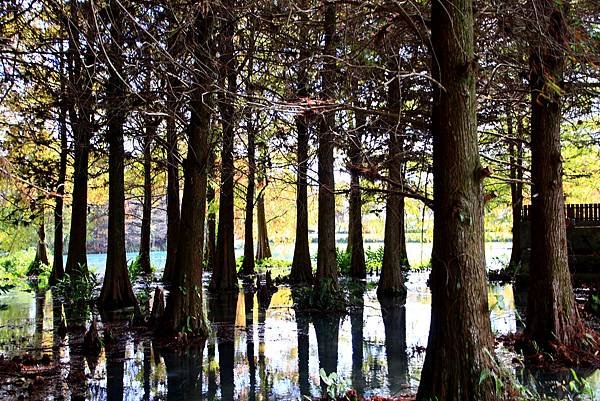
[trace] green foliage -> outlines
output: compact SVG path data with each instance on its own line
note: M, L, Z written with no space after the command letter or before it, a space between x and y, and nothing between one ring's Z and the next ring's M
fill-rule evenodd
M340 248L336 248L336 262L338 271L342 275L350 275L351 256L351 252L342 250Z
M577 373L572 369L570 369L572 380L569 381L569 390L572 395L577 396L588 396L592 398L594 397L594 393L592 388L589 382L584 378L579 377Z
M367 272L380 271L383 263L384 248L382 245L374 250L373 251L369 245L365 251L365 257L366 255L365 261Z
M319 372L320 377L322 381L326 384L327 388L327 399L334 400L342 397L346 398L345 395L349 388L347 383L342 377L338 376L336 372L332 372L328 375L322 367Z
M589 302L589 306L592 312L599 316L600 316L600 295L591 295Z
M131 262L128 266L128 272L130 281L133 282L139 277L143 274L141 259L140 255L137 255Z
M65 273L64 277L55 285L55 289L58 295L63 299L65 303L77 304L82 303L88 303L93 300L95 292L101 283L96 273L89 271L87 273L83 272L72 277L69 274Z

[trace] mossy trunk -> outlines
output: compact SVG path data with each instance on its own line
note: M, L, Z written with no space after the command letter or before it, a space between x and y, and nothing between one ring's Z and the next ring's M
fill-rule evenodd
M213 44L212 39L213 15L208 11L198 11L194 25L194 47L195 65L194 87L190 102L191 118L188 133L188 151L184 167L184 191L182 201L179 239L170 291L167 300L160 333L168 335L184 332L192 336L207 337L208 331L204 317L202 287L202 266L207 180L207 165L209 157L209 143L211 110L209 102L211 98L206 95L214 79L205 71L203 63L212 59Z
M255 188L256 158L256 154L255 131L251 120L251 116L248 116L247 137L248 169L248 182L246 192L246 201L244 227L244 250L242 268L242 275L250 275L254 274L255 261L254 260L254 247L253 224Z
M234 175L235 171L233 154L236 118L235 108L233 95L237 92L237 69L234 51L234 38L236 21L230 18L222 19L220 51L220 61L221 65L219 81L225 90L219 93L218 107L221 115L222 133L221 164L221 186L219 204L219 214L216 253L216 261L209 286L212 291L226 291L237 290L238 286L234 245ZM229 1L224 3L223 7L233 6Z
M491 329L485 271L482 176L478 150L475 87L474 22L472 0L440 0L432 3L432 15L433 77L441 84L434 89L432 116L434 195L434 229L430 285L432 297L430 329L425 359L417 396L418 401L436 399L450 401L488 401L501 399L502 395L496 392L494 379L491 375L483 380L484 375L494 372L496 365L494 358L494 340Z
M318 200L318 235L317 268L314 283L314 289L320 299L327 299L339 292L337 266L336 262L335 221L334 149L335 111L324 111L320 117L318 133L318 179L319 183ZM322 80L322 92L321 97L325 102L334 98L336 67L335 57L336 51L336 5L332 2L326 2L324 9L324 48L323 53L324 57L323 68L321 72ZM321 305L333 307L334 303L326 301Z
M348 157L351 165L350 172L349 215L348 240L347 250L350 254L350 277L358 279L366 279L366 269L362 228L362 202L360 186L360 179L358 169L362 163L362 131L366 123L366 117L364 113L360 112L355 112L355 127L351 132L348 139Z
M141 270L144 274L148 274L152 273L150 259L151 243L151 227L152 205L152 145L157 127L157 121L146 121L146 134L143 143L143 159L144 181L143 187L144 191L143 198L143 209L141 225L140 247L139 256L139 262L141 266Z
M579 343L582 326L575 303L568 262L564 197L562 182L562 164L560 135L562 114L561 109L562 84L565 65L565 52L563 48L568 30L566 21L568 6L567 2L559 3L549 0L536 0L540 16L539 22L547 36L532 45L530 58L531 118L532 179L533 185L531 229L531 253L526 335L537 344L548 349L552 342L576 347Z
M108 124L107 139L109 147L108 152L109 191L108 234L106 268L103 284L98 303L100 309L111 310L135 306L137 302L132 288L128 273L125 245L125 195L124 172L125 157L123 128L126 120L125 85L123 78L124 59L121 50L124 41L121 10L121 6L113 0L109 4L108 12L113 23L110 29L112 41L110 48L111 67L106 88L106 94L108 101L107 116Z
M67 161L69 149L67 137L67 125L66 120L67 108L63 101L61 103L59 113L59 131L61 147L60 156L59 169L55 192L56 191L54 213L54 251L52 269L49 279L49 285L54 285L64 277L64 269L63 256L64 250L63 235L64 237L63 226L64 198L66 177ZM61 79L61 93L65 93L65 80ZM61 58L61 73L63 70L63 62Z

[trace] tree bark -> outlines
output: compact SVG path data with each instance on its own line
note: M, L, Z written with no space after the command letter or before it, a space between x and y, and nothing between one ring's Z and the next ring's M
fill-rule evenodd
M223 138L221 154L221 186L219 206L219 215L216 252L216 262L209 287L213 291L222 290L226 291L236 290L238 286L234 248L234 160L233 156L235 119L235 109L232 94L237 92L237 68L235 60L233 38L235 31L235 21L231 18L224 18L221 39L222 47L220 61L223 67L222 74L219 78L223 88L226 84L227 91L219 93L219 109L221 116ZM228 1L223 7L232 6ZM229 9L223 12L230 13Z
M523 162L522 133L522 124L519 118L516 140L511 140L509 152L510 154L510 178L514 181L510 183L511 199L512 221L512 246L509 266L513 268L519 268L521 264L522 247L521 230L522 221L521 217L523 202L523 185L521 182L523 178ZM508 135L511 139L514 134L514 126L512 113L509 109L507 112L507 121Z
M563 48L567 33L566 17L568 6L566 2L560 3L549 0L536 0L542 26L540 42L532 44L530 59L532 177L534 191L532 198L531 253L526 335L540 346L548 349L553 342L574 346L578 345L581 322L576 308L568 264L564 198L562 183L562 168L560 134L561 114L561 88L565 65L565 53Z
M304 114L295 117L295 122L297 133L297 145L296 210L296 233L293 258L290 276L290 282L298 284L308 284L312 283L312 266L310 257L308 231L308 199L307 188L308 156L309 144L308 115ZM310 57L306 46L301 46L299 59L298 86L297 93L299 100L308 97L308 68L307 61ZM303 13L301 31L301 40L306 37L306 29L307 19Z
M106 269L102 288L98 302L101 309L112 310L128 307L136 306L137 302L133 292L128 272L125 245L125 199L124 168L125 158L123 129L126 118L125 89L122 48L123 44L123 30L121 10L121 5L114 0L109 3L109 11L112 23L110 30L112 41L110 48L110 63L109 76L106 89L108 126L107 137L109 148L108 152L109 188L108 231Z
M152 270L150 261L151 241L151 226L152 204L152 144L157 128L157 121L146 121L146 134L143 143L143 155L144 181L143 187L144 191L143 200L143 210L141 226L140 248L139 255L139 262L141 265L141 271L145 274L151 274Z
M63 240L63 216L66 175L68 152L69 152L67 138L67 122L66 120L68 111L64 99L61 99L58 119L61 148L60 154L59 171L55 190L56 194L55 198L54 217L54 252L52 270L49 279L49 284L52 286L64 277L64 270L63 255L64 251ZM65 79L61 79L61 96L65 96ZM64 70L63 61L61 57L61 74Z
M255 185L256 159L255 131L250 113L248 116L247 132L248 172L248 182L246 194L245 225L244 248L244 253L242 267L242 275L250 275L254 274L255 261L254 260L253 221L254 207Z
M174 275L174 266L177 252L180 221L180 198L178 148L178 141L174 116L169 116L167 120L166 132L167 136L167 252L163 277L163 281L166 285L172 282Z
M360 112L356 112L355 118L356 124L355 128L349 136L348 153L349 160L351 165L350 172L351 179L350 183L349 204L349 218L348 241L347 251L351 253L350 266L350 277L358 279L366 279L366 269L362 229L362 203L360 185L360 181L358 169L362 163L362 149L361 151L362 132L366 123L366 117L364 113Z
M494 341L490 324L485 273L482 177L478 153L475 87L474 24L472 0L441 0L432 2L432 17L433 77L442 85L435 87L432 114L434 191L434 231L430 285L432 296L431 321L426 355L417 396L418 401L436 399L450 401L498 400L502 395L495 392L495 383L492 377L482 380L482 374L494 372Z
M260 161L259 186L259 192L257 200L257 246L256 259L260 261L271 257L272 255L269 242L265 209L264 193L268 184L267 177L267 162L266 160L267 156L265 146L263 143L262 145Z
M209 207L207 219L207 232L206 259L206 269L211 272L216 264L216 215L213 204L216 196L215 189L209 184L207 191L207 207ZM209 162L209 166L214 169L215 161L214 152L210 149Z
M83 276L88 274L86 245L87 229L87 201L88 179L88 165L90 141L93 133L93 104L92 81L95 74L92 69L96 62L93 50L88 46L83 52L83 59L80 53L80 29L74 22L79 20L78 6L76 2L71 2L70 18L69 29L69 44L67 69L69 74L69 88L77 93L69 93L68 99L75 99L68 107L70 121L74 138L73 188L71 210L71 222L69 235L68 254L64 271L72 278Z
M177 252L180 221L180 201L179 164L178 140L176 119L180 109L178 102L177 95L180 89L180 84L177 74L176 68L172 67L172 74L168 75L167 80L169 90L166 98L173 113L166 118L166 150L167 172L167 251L165 265L162 280L167 285L171 283L175 274L174 267ZM179 45L176 35L171 35L167 41L170 53L176 58L179 53ZM170 15L170 25L175 29L177 25L177 21L173 15Z
M384 240L384 251L381 274L377 291L378 297L406 297L406 290L402 268L407 266L404 236L404 197L397 192L402 190L403 180L403 140L398 129L401 110L401 100L400 83L395 73L389 85L388 98L388 105L396 118L390 118L386 127L389 133L388 175L389 181L386 208L385 233Z
M318 168L319 189L318 198L319 202L318 209L318 240L317 269L315 278L314 287L320 298L326 298L339 291L336 258L335 227L334 158L334 135L335 111L326 111L322 114L319 127ZM335 73L336 65L335 60L336 42L335 38L336 32L336 4L329 1L325 5L324 32L323 69L321 73L322 77L322 92L321 96L323 101L329 101L334 98ZM333 306L332 302L324 302L323 306Z
M212 35L213 17L209 11L199 10L195 20L194 31L195 86L191 96L191 118L188 133L188 152L184 167L184 190L182 202L179 241L173 271L171 290L168 296L161 330L163 334L169 334L185 332L196 336L205 337L208 331L204 318L202 296L202 266L207 179L206 169L209 156L210 111L207 94L213 81L209 73L210 69L203 63L210 63L213 54Z
M31 263L28 269L27 273L28 277L32 275L37 277L42 271L42 265L48 265L49 263L45 241L45 224L43 212L41 214L41 220L37 230L38 240L37 238L36 253L34 259Z

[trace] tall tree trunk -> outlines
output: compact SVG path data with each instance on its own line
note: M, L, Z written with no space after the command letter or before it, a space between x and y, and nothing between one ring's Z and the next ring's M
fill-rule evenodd
M310 284L312 281L312 268L309 249L308 226L308 187L307 183L309 136L308 125L308 115L304 115L296 116L295 121L297 133L297 156L296 223L294 252L290 276L291 283L299 283ZM308 57L307 51L303 51L300 55L300 59L301 69L298 75L298 98L304 98L308 96L307 84L308 86L307 68L305 64Z
M216 263L216 214L214 205L216 194L213 186L209 185L207 189L207 207L209 208L207 214L207 231L206 260L205 266L208 271L212 271ZM209 168L214 168L215 164L215 156L213 151L211 148L209 158Z
M139 262L141 266L141 271L145 274L151 274L150 252L151 230L152 198L152 144L157 128L157 121L146 121L146 133L143 144L144 148L143 153L144 183L143 187L144 191L143 204L143 210L141 226L140 248L139 255Z
M265 149L266 145L262 142L261 147L261 154L259 166L260 166L259 175L259 192L257 202L257 246L256 259L260 261L271 257L272 255L269 242L265 209L264 193L268 184L267 175L267 150Z
M475 87L474 25L472 0L441 0L432 2L432 16L433 76L441 85L435 87L432 114L434 191L434 229L430 285L432 296L431 321L426 355L416 400L474 401L497 400L502 394L496 394L493 377L481 380L482 374L494 372L494 342L490 324L485 271L482 176L478 153Z
M52 270L49 279L49 284L52 286L64 277L64 270L63 255L64 251L63 242L63 212L67 164L68 152L69 152L67 138L67 123L66 119L68 110L64 99L61 99L58 121L61 147L58 177L56 184L56 191L54 213L54 252ZM61 79L61 96L65 96L65 80ZM64 70L63 61L61 57L61 74Z
M235 256L234 249L234 160L233 156L235 113L233 94L237 92L237 68L235 60L233 38L235 31L235 20L228 16L223 22L221 41L222 47L220 61L223 67L223 75L219 78L223 87L226 85L227 90L219 94L219 109L221 116L223 137L221 155L221 186L219 206L219 215L216 254L216 262L209 286L211 290L234 290L238 288ZM232 5L229 1L224 5L226 14L231 12L228 7Z
M167 101L173 113L167 117L167 133L166 147L167 157L167 256L163 273L162 281L166 284L172 284L175 273L175 260L177 257L177 245L179 234L180 211L179 186L179 156L178 147L177 124L176 124L179 107L177 96L180 90L181 84L177 76L176 67L172 67L175 71L167 77L167 84L168 88ZM170 55L175 59L179 54L179 44L177 35L170 35L167 42ZM169 22L173 30L179 29L176 18L171 14L169 16Z
M350 172L351 179L350 183L349 208L348 250L351 254L350 267L350 276L357 279L366 279L366 269L362 229L362 203L360 187L360 181L358 169L362 162L362 152L361 150L362 132L366 123L366 117L364 113L360 112L356 112L355 118L356 124L355 128L349 136L348 153L349 160L351 165Z
M109 11L112 23L110 30L112 41L110 49L110 63L109 76L106 89L107 101L108 138L109 188L108 234L106 268L103 284L98 303L100 308L107 310L112 310L138 305L133 292L128 272L125 245L125 199L124 168L125 158L123 129L126 118L125 87L123 66L124 62L121 48L123 44L123 30L121 10L121 5L114 0L109 3Z
M318 209L318 241L317 268L314 285L316 291L321 298L326 298L339 290L335 242L335 202L334 169L334 135L335 111L325 111L321 117L319 128L318 167L319 190L318 197L319 202ZM329 1L325 4L324 31L324 40L322 80L322 100L326 102L334 98L335 73L336 65L335 59L336 45L336 4ZM323 302L323 306L334 306L329 302Z
M28 269L27 274L29 276L38 276L42 271L42 265L48 265L49 263L45 241L45 227L44 214L42 211L41 216L41 220L38 226L37 233L38 238L37 240L36 251L34 259L31 263Z
M399 297L406 297L406 290L402 269L406 264L406 256L404 236L404 197L397 192L402 190L403 180L403 140L398 129L401 110L401 103L400 82L395 73L389 85L388 100L388 105L395 118L390 118L386 127L389 132L388 177L389 181L386 208L385 232L384 241L384 251L381 274L378 286L377 293L380 298L388 296Z
M67 69L69 76L69 88L77 93L69 93L68 98L76 100L68 105L69 117L74 138L73 190L71 208L71 222L69 235L68 254L64 271L72 278L86 275L88 271L86 243L87 231L87 201L88 179L88 165L90 141L93 133L93 103L92 82L94 75L93 67L96 61L93 50L88 46L81 57L80 29L75 22L71 22L68 27L69 37L69 44ZM70 21L79 21L79 15L77 2L71 2Z
M248 182L246 194L245 225L244 248L244 253L242 267L242 274L247 275L254 274L255 261L254 260L253 220L254 210L255 183L256 161L255 129L252 122L251 113L247 117L247 138L248 142L247 146L248 158Z
M523 185L521 181L523 178L523 166L522 123L519 117L517 133L518 137L514 140L510 140L510 147L509 151L510 155L510 178L513 180L510 185L511 197L512 221L512 246L509 266L513 268L518 268L521 264L522 247L521 246L521 227L522 221L521 217L523 202ZM511 111L507 109L507 118L508 136L513 139L514 131L513 115Z
M213 16L201 9L195 19L194 30L195 85L190 102L191 119L188 131L188 152L184 167L184 190L182 202L179 240L170 291L168 296L161 330L166 334L185 332L202 337L206 336L208 331L204 318L202 296L202 267L207 179L207 164L209 156L210 110L207 94L213 81L204 64L212 61L212 34Z
M178 141L175 116L171 115L166 119L167 171L167 252L163 277L164 284L171 284L175 273L174 268L178 245L178 239L180 224L180 199ZM176 104L176 99L171 95L170 100L175 114L177 109Z
M296 225L294 251L290 275L290 282L300 284L312 284L312 267L309 248L308 225L308 199L307 182L309 139L308 112L295 117L295 122L297 134L297 165L296 188ZM309 93L308 80L308 62L310 55L308 48L303 42L308 36L308 18L305 12L300 15L300 32L299 39L301 43L298 61L299 65L297 79L297 96L300 101L307 98ZM306 0L302 0L300 4L302 9L306 9Z
M566 15L568 8L567 2L558 3L551 0L535 0L542 26L539 38L541 42L533 44L530 59L531 109L531 136L533 196L532 195L531 253L526 335L542 347L548 347L554 342L572 346L578 345L581 324L575 303L568 264L564 198L562 183L562 168L560 134L561 114L561 88L565 65L565 53L563 48L567 34Z

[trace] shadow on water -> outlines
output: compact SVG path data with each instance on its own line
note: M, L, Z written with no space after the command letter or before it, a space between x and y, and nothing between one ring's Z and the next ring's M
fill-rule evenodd
M180 350L162 348L147 337L141 337L125 325L104 319L99 327L104 343L103 351L96 357L86 355L83 345L85 331L95 311L83 305L65 305L49 291L26 292L15 290L2 296L1 302L10 306L0 312L0 352L8 356L17 355L26 350L37 357L47 355L58 364L58 378L52 382L53 399L90 400L171 400L282 400L297 399L304 395L314 397L326 390L318 372L321 367L329 374L334 371L353 388L365 395L404 395L415 391L424 357L418 350L426 345L429 322L430 295L425 284L427 274L413 274L407 284L408 292L405 302L378 301L372 285L358 284L345 287L353 301L347 315L310 314L295 304L304 294L299 290L282 287L274 293L263 285L245 284L240 292L219 295L207 294L206 301L211 334L205 343L194 344ZM524 316L526 296L518 286L494 285L489 290L492 327L497 334L509 333L523 327L519 316ZM568 384L572 377L524 368L516 370L523 383L530 389L560 397L565 395L564 383ZM582 377L590 375L590 383L599 391L599 372L577 372ZM515 356L504 352L506 365Z

